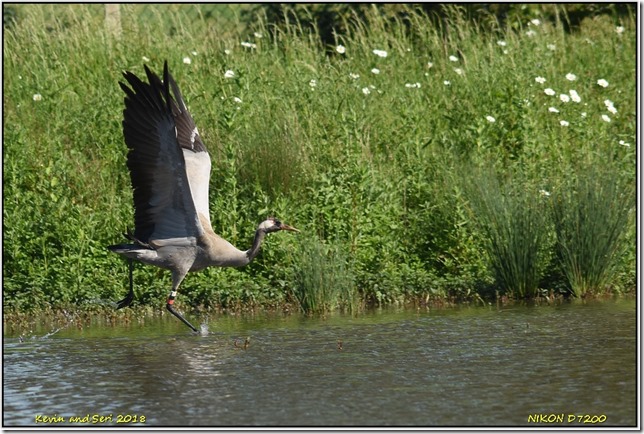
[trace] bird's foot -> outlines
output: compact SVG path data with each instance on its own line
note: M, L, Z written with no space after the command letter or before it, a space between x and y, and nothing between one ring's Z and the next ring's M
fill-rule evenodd
M134 294L133 292L129 292L127 296L121 300L117 302L116 309L116 310L129 306L132 302L134 298Z
M180 320L186 325L191 328L194 332L198 332L198 330L178 312L173 308L173 304L169 301L166 305L167 310Z

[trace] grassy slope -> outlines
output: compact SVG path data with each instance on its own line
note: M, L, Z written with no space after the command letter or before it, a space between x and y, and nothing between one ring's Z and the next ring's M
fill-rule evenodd
M340 55L294 27L278 34L274 42L248 34L227 35L188 12L160 6L141 24L124 12L122 40L115 40L104 30L101 6L20 6L20 22L5 33L3 266L5 305L20 310L63 304L115 300L126 292L126 264L106 250L132 222L131 195L120 126L123 96L116 83L125 68L142 74L143 56L156 71L167 58L213 157L211 212L217 232L241 248L249 244L257 222L273 214L309 233L308 242L328 246L322 250L285 233L270 237L256 263L240 270L211 269L187 278L180 300L194 304L232 306L289 302L302 290L298 282L315 280L302 275L304 269L314 276L325 270L340 270L360 299L385 303L414 298L469 297L474 289L492 283L511 294L515 289L495 281L468 194L475 167L485 167L516 190L540 199L539 190L555 191L588 167L600 166L622 186L634 185L635 133L635 22L613 23L607 16L584 24L579 33L567 34L551 23L520 23L519 30L482 34L455 14L447 22L446 39L422 16L412 13L409 33L374 16L340 41L347 51ZM166 272L142 266L135 273L139 302L158 305L171 284ZM634 232L631 218L630 249L621 257L610 287L623 290L634 288ZM562 102L560 95L574 89L582 102ZM542 274L561 280L563 275L552 262ZM612 101L617 114L607 112L606 99ZM256 43L256 48L243 48L241 41ZM374 54L373 49L387 51L387 58ZM269 31L260 24L255 27L264 36ZM235 78L224 78L227 69L235 72ZM598 86L598 79L608 80L609 87ZM339 252L320 260L321 252ZM557 92L553 97L543 92L547 87Z

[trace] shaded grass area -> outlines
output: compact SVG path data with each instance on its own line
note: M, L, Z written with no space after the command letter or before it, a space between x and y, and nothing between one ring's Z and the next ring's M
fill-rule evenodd
M178 300L195 309L296 306L308 311L358 308L365 305L400 305L413 300L471 300L497 292L513 298L544 293L631 292L635 287L634 196L615 204L592 183L585 194L567 194L584 189L573 182L593 167L606 167L606 180L623 190L635 184L635 22L602 16L582 23L576 32L566 33L555 19L513 23L483 32L452 6L442 28L431 27L425 14L407 6L407 22L385 20L375 13L347 24L348 32L337 41L345 50L320 45L319 39L296 23L275 29L258 18L253 33L223 34L209 25L186 25L196 19L194 12L157 5L144 23L124 18L120 40L105 29L98 5L20 5L16 24L6 29L4 43L3 250L4 306L10 311L25 312L122 298L127 288L127 264L106 250L133 222L131 195L120 122L124 99L117 83L124 68L142 74L142 62L158 71L167 58L212 156L211 211L214 230L240 248L248 248L258 222L272 214L304 231L301 238L271 235L254 263L242 269L210 269L187 277ZM594 252L611 265L585 261L602 278L577 284L570 273L576 260L561 252L577 250L611 226L607 250ZM171 285L167 272L140 265L135 272L136 305L161 305ZM584 206L595 207L585 212L605 222L574 235L565 225ZM541 208L545 199L562 204L551 213Z

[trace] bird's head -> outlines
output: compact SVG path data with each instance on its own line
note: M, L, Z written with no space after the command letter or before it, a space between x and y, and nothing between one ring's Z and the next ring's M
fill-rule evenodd
M299 230L282 222L275 218L271 217L259 224L258 229L264 231L265 233L269 233L276 232L282 230L292 231L295 232L299 232Z

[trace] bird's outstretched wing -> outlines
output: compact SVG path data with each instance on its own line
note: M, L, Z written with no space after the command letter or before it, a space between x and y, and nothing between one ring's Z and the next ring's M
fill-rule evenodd
M145 83L129 71L122 73L131 87L123 83L119 83L126 95L123 125L125 141L129 149L127 161L134 193L135 219L135 238L152 246L191 244L195 243L197 237L204 233L203 218L210 226L208 208L208 189L210 170L210 158L199 136L193 120L186 107L177 85L169 74L166 61L164 68L164 81L144 66L149 83ZM203 213L201 222L198 213Z
M189 184L196 210L202 222L207 222L206 229L212 230L210 221L209 202L209 185L211 169L211 162L210 157L202 141L195 123L188 110L178 86L168 71L166 62L164 66L164 81L169 83L175 99L172 103L173 116L176 124L177 138L183 152Z

